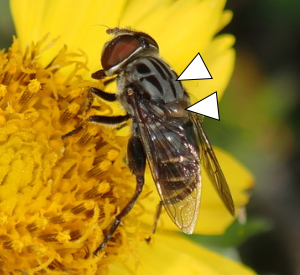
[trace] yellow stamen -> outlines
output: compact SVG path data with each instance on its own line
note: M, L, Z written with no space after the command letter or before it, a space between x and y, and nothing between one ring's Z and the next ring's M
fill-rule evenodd
M7 71L4 78L2 83L5 85L9 85L10 82L15 75L17 71L17 64L15 60L13 59L12 59L8 62L7 67Z
M115 150L116 149L112 149L108 151L107 155L107 159L111 161L114 161L117 157L119 155L119 151Z
M65 244L69 242L71 238L69 232L59 232L57 236L56 235L56 239L57 239L59 243Z
M3 99L7 92L7 86L2 84L0 84L0 101Z
M99 84L84 81L76 76L77 72L85 66L85 62L73 62L67 59L73 56L64 48L48 66L44 67L38 63L38 55L43 52L43 41L33 45L23 55L19 52L18 41L14 39L14 43L7 53L0 52L0 86L0 144L0 236L0 270L10 274L19 269L29 275L42 270L47 273L60 272L76 269L77 274L93 274L93 266L102 266L101 257L93 257L93 252L102 241L105 233L116 215L127 203L134 191L134 186L122 186L107 173L117 163L118 171L127 171L124 176L128 183L131 176L123 160L126 144L126 138L116 137L112 128L103 129L98 125L87 122L85 115L90 116L86 112L92 107L93 113L97 109L105 111L100 102L96 102L98 108L89 105L93 102L88 92L89 86L99 86ZM117 253L114 247L119 248L126 236L117 233L106 255L107 261ZM60 69L73 64L73 69L66 78L61 78ZM77 125L82 125L76 134L60 138ZM117 200L116 194L122 193L127 190L121 199ZM121 232L121 227L116 231Z
M80 108L79 104L78 104L74 102L72 102L67 108L62 115L60 119L60 122L64 124L77 115L79 110L80 110Z
M28 102L41 88L41 84L40 83L37 79L32 79L34 80L30 80L30 82L26 89L22 95L19 101L20 104L24 104Z
M0 226L1 226L7 223L8 221L8 216L3 213L0 213Z

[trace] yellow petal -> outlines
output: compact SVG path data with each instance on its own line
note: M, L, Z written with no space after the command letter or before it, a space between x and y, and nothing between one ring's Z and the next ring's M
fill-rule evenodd
M221 31L225 26L229 24L232 19L233 15L233 12L229 10L225 10L223 13L219 22L219 26L218 27L217 32Z
M96 70L100 66L99 62L101 50L103 45L109 37L105 32L106 27L100 26L102 24L114 27L117 24L126 1L125 0L109 1L87 1L75 0L71 2L58 0L41 0L37 2L33 2L29 0L10 0L12 13L16 27L17 34L23 49L33 41L37 42L49 32L52 39L59 37L59 39L51 48L47 50L47 57L43 56L42 63L45 64L49 63L65 43L71 52L75 52L81 49L92 58L90 63L93 70Z
M190 95L192 104L200 100L217 91L218 95L218 99L220 100L227 86L231 76L234 68L235 56L235 52L232 47L235 41L234 37L230 35L223 35L215 38L210 44L209 48L205 51L201 55L213 79L201 80L184 81L183 83L187 91Z
M135 267L136 261L130 262L130 256L123 265L117 265L115 264L110 266L110 272L114 275L141 274L145 275L153 273L163 275L163 274L182 275L182 274L189 275L230 275L234 274L243 275L254 275L255 273L248 268L238 263L223 257L215 253L198 246L177 234L172 233L168 234L157 234L155 237L155 245L146 245L141 246L138 258L139 264Z
M88 1L74 0L71 5L69 1L51 0L41 0L34 4L29 0L11 0L11 9L16 26L17 34L23 49L33 41L37 42L49 32L52 39L59 37L54 46L47 50L47 57L43 56L42 62L45 66L52 60L56 53L64 44L68 45L68 49L73 52L82 49L89 58L89 67L92 72L100 68L100 56L103 45L110 37L106 35L104 25L111 27L132 27L148 33L155 38L160 46L161 56L180 74L199 51L206 58L209 54L203 54L211 48L212 37L230 20L229 12L222 13L226 0L185 1L181 0L173 2L167 1L153 1L147 2L134 0L130 1L121 0L115 1ZM221 66L225 70L231 72L226 63ZM199 100L205 96L201 94ZM87 72L86 77L90 76Z
M233 222L234 218L229 213L216 193L208 179L205 172L202 172L202 192L199 218L195 233L206 234L210 235L221 234L225 231L228 226ZM233 198L237 212L239 208L247 204L249 197L246 191L252 188L254 179L250 172L233 157L227 153L217 148L213 148L215 152L229 185ZM154 188L154 184L150 172L147 173L146 182L147 187L145 193L150 192L148 188L154 190L144 202L144 206L147 211L146 213L141 219L144 223L148 224L149 228L153 225L155 210L160 200L156 190ZM168 229L169 230L178 230L164 210L158 224L158 228Z
M202 198L200 208L200 214L198 224L195 231L196 233L209 234L222 234L225 230L232 222L233 218L226 209L207 178L204 172ZM221 149L214 148L214 150L221 166L230 188L237 212L238 214L239 208L247 205L249 198L249 193L246 191L252 189L254 181L252 174L241 164L233 157Z
M130 13L126 13L121 24L137 27L153 36L157 41L160 46L160 50L163 57L167 59L176 71L182 71L187 64L182 63L182 59L191 61L198 51L202 51L206 49L218 29L220 19L225 3L223 0L219 1L208 0L198 1L189 1L179 0L172 3L168 9L164 9L164 5L156 5L155 9L138 20L135 18L139 17L139 12L135 11L134 7L138 1L132 1L129 9ZM141 1L139 5L145 5Z

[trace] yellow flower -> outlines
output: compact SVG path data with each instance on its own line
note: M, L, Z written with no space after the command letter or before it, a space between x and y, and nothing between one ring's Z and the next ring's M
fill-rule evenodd
M230 34L213 38L230 20L232 14L223 10L224 0L137 1L80 1L42 0L33 2L28 0L11 0L11 6L18 36L9 50L0 54L0 223L0 274L106 274L109 268L113 275L137 270L138 274L156 273L161 274L254 274L242 266L195 245L174 232L164 235L163 230L159 230L152 245L147 245L144 240L149 235L157 202L154 184L148 171L146 177L146 185L142 194L132 211L123 220L104 251L94 257L93 252L101 242L115 216L131 198L135 188L135 181L124 161L129 132L85 123L81 131L63 140L62 136L82 124L85 118L92 114L102 114L109 115L123 112L119 105L95 100L91 111L86 115L89 86L103 88L103 83L90 80L90 74L100 68L99 59L102 46L108 38L100 24L130 26L148 33L156 39L161 48L161 55L180 73L197 52L201 53L214 78L213 80L187 83L187 89L199 100L213 91L223 92L233 69L234 53L231 47L235 39ZM221 234L233 220L204 178L201 212L197 232L212 234ZM229 182L237 209L247 203L248 198L244 191L250 188L253 180L248 171L226 153L218 150L217 154ZM158 226L166 229L178 230L163 216Z

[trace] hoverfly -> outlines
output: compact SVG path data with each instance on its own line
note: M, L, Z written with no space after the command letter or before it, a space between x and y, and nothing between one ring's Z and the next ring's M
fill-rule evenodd
M183 87L180 81L176 81L178 77L168 64L160 58L158 45L154 39L145 33L115 27L106 32L113 35L113 39L107 42L104 46L101 58L102 69L92 74L92 78L99 79L116 76L117 86L117 94L112 94L95 88L91 88L92 93L107 101L119 100L128 114L121 116L91 116L87 119L92 122L108 124L120 124L130 119L132 120L132 134L129 140L127 152L128 166L136 178L136 189L131 199L124 208L116 217L103 241L95 251L94 256L103 249L120 223L122 218L129 213L141 193L144 183L144 175L147 161L161 199L160 208L164 206L172 221L185 233L192 234L196 225L199 209L201 189L200 160L201 161L214 187L230 213L234 215L234 205L228 185L212 148L202 128L200 118L195 114L185 110L190 104L189 96Z

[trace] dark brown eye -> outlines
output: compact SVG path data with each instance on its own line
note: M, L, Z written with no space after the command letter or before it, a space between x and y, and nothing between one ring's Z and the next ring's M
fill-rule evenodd
M141 37L146 41L147 41L148 44L158 49L159 49L159 47L157 43L152 37L147 34L142 32L138 32L137 35Z
M102 55L101 60L102 66L104 70L108 70L114 66L115 66L124 60L140 47L141 47L141 43L134 37L130 35L123 35L118 37L117 37L111 41L105 49Z

